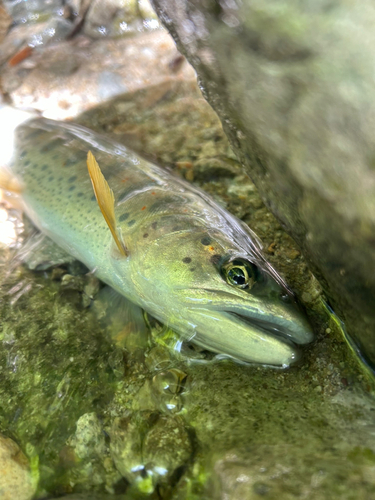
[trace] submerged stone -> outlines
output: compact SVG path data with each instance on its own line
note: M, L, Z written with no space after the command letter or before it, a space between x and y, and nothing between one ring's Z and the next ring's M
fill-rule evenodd
M31 500L36 490L36 483L32 476L28 460L19 447L14 441L0 434L0 498L3 500Z

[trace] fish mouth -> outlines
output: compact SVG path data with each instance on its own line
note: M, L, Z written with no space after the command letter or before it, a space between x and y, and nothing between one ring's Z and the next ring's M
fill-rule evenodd
M243 315L233 312L227 311L226 314L233 318L234 321L241 322L266 334L267 335L271 335L291 345L295 346L300 342L296 342L292 335L286 330L282 328L278 325L269 321L259 320L254 319L248 316Z
M189 304L187 310L194 320L195 330L194 342L203 347L216 353L229 356L245 362L285 368L297 362L301 355L299 345L309 344L314 338L313 332L306 318L294 303L286 303L273 296L268 297L251 295L249 298L223 291L210 291L201 289L194 297L190 293L188 297Z
M301 353L299 348L282 330L271 327L263 322L253 321L247 317L236 313L209 309L201 309L195 316L197 323L196 336L191 340L204 348L217 353L222 356L233 358L242 362L267 366L286 368L295 363L301 358Z
M215 296L216 300L212 300L210 304L202 304L203 307L224 315L232 319L233 321L260 331L268 335L272 335L282 340L290 342L299 345L303 345L311 343L314 339L314 334L312 329L305 316L294 301L287 303L264 297L254 297L250 300L245 300L241 297L224 292L217 293L212 290L205 290Z

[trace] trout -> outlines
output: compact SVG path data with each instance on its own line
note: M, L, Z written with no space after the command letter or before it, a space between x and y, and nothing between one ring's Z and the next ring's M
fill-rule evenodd
M307 320L296 305L284 281L263 255L259 241L250 228L216 203L206 193L156 165L144 160L123 145L78 125L38 117L19 126L16 131L16 140L10 172L21 189L22 208L39 229L70 254L82 262L100 279L130 301L187 339L206 349L242 361L286 368L300 357L298 345L312 342L313 334Z

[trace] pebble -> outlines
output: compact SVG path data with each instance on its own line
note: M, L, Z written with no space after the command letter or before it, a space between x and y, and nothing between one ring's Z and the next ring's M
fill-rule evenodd
M32 479L32 475L29 466L28 460L19 447L14 441L0 434L0 496L1 500L31 500L35 492L36 485Z

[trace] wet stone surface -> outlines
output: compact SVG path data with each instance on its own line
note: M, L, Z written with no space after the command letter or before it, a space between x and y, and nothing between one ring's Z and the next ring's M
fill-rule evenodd
M3 500L31 500L35 492L37 479L33 477L29 462L27 458L17 444L9 438L0 434L0 498Z
M163 30L141 32L129 42L126 38L115 39L105 38L97 40L80 34L72 39L37 48L30 53L28 57L11 66L7 61L22 49L34 32L34 26L16 26L8 35L2 45L0 53L1 79L0 90L6 100L17 107L36 110L53 119L69 119L119 95L162 82L186 79L195 81L194 71L179 53L169 35ZM180 59L179 65L173 64Z

